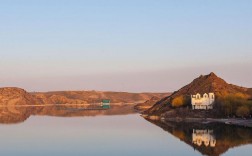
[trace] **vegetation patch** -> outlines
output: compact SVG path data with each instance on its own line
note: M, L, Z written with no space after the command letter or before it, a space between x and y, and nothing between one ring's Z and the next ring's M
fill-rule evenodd
M184 105L185 101L183 96L177 96L179 97L175 97L172 101L171 103L172 107L180 107Z
M216 101L216 106L220 111L220 113L222 113L226 116L231 117L229 116L242 117L250 117L252 113L252 101L250 100L248 100L248 96L240 93L236 93L238 94L233 94L221 96L218 97Z

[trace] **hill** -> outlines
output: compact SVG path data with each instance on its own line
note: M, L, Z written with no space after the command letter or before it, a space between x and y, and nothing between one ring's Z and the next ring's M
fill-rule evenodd
M24 89L12 87L8 87L4 88L0 88L0 104L3 105L9 105L7 106L14 105L26 105L37 104L39 103L36 98L24 90Z
M160 100L152 107L146 111L145 110L144 114L153 115L161 115L161 114L169 112L172 114L175 115L179 111L186 116L186 113L190 113L188 116L192 117L193 114L198 115L200 112L205 117L209 117L207 115L213 116L218 115L220 112L224 103L228 101L228 102L232 103L234 101L238 103L247 102L246 100L252 97L251 91L252 90L247 88L238 86L231 84L229 84L221 78L212 72L210 74L206 75L202 75L195 79L190 83L172 94ZM184 110L186 109L181 109L181 107L186 108L184 107L190 108L191 104L190 100L190 96L193 94L199 93L201 94L208 93L211 92L215 93L216 97L215 110L211 111L205 116L206 112L199 111L195 114L195 112L189 111L191 112ZM179 105L178 107L174 101L177 100L183 101ZM237 101L241 99L245 101ZM233 112L228 113L232 115ZM178 108L179 107L179 109L175 109ZM172 113L170 111L174 112ZM234 111L236 110L231 110Z

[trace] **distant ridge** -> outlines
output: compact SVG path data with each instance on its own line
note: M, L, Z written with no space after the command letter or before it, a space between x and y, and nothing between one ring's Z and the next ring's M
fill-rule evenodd
M53 92L48 92L30 93L38 99L40 103L61 104L69 103L70 104L87 104L97 103L101 102L101 99L111 99L111 103L141 103L145 101L150 99L151 97L156 96L160 98L162 98L170 94L168 93L135 93L121 92L101 91L57 91Z
M0 88L0 105L25 105L48 104L90 104L97 103L101 102L101 99L111 99L111 102L114 103L126 104L130 103L134 104L135 103L141 103L149 99L154 96L161 98L162 98L170 94L171 93L133 93L123 92L89 91L67 91L45 92L37 92L29 93L23 89L19 88L11 87L6 87L4 88Z

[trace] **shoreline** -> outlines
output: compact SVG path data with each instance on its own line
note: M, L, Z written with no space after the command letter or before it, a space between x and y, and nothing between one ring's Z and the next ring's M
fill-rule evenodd
M152 120L159 120L163 122L185 122L189 123L192 122L196 122L204 124L215 123L222 123L226 125L231 125L245 127L252 128L252 119L247 119L229 118L182 118L180 117L166 118L158 116L155 116L141 115L143 117Z
M42 104L26 105L0 105L0 107L40 107L55 106L99 106L102 104L98 103L95 103L91 104ZM117 106L133 105L135 105L135 103L110 103L110 105Z

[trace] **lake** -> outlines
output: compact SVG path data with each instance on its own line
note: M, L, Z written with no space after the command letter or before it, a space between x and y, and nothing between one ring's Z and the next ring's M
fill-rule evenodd
M39 156L50 155L54 156L79 155L92 155L96 156L100 155L107 156L129 155L136 156L143 155L148 156L159 155L157 156L178 155L187 155L191 156L196 155L251 155L252 149L252 129L217 124L203 125L204 124L171 123L147 121L134 111L131 106L121 106L113 107L109 110L85 110L79 107L64 107L60 106L54 107L41 107L37 108L17 107L0 107L0 114L1 119L0 130L0 155L17 155L24 156L35 155Z

